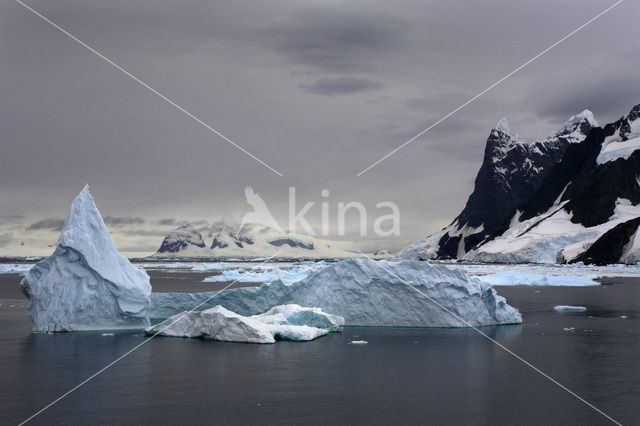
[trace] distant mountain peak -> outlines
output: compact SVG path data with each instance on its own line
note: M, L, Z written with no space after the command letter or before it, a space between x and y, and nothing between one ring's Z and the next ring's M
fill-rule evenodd
M191 247L201 249L206 247L201 233L191 224L187 224L179 227L168 234L163 241L158 253L177 253Z

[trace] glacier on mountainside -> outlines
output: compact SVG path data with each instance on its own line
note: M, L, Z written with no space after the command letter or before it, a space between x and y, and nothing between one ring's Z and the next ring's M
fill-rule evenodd
M340 331L344 321L343 317L327 314L316 308L307 308L291 304L290 305L276 306L261 314L247 317L239 315L219 305L202 311L189 311L176 314L168 319L145 330L148 335L156 335L178 337L200 337L214 340L249 343L273 343L278 340L308 341L323 336L332 331Z
M289 304L318 307L325 312L343 316L347 326L403 326L426 327L459 327L522 323L522 318L519 312L511 306L488 284L474 277L470 277L463 271L417 261L404 260L380 261L358 258L352 258L331 265L300 281L288 285L279 280L259 287L231 289L219 292L193 294L177 293L155 293L151 295L152 304L150 318L164 319L202 303L202 309L220 305L241 315L248 316L264 312L274 306Z
M146 272L133 266L127 259L119 254L90 193L87 185L73 201L54 253L31 268L21 282L21 290L30 299L29 312L35 331L62 331L128 328L142 328L149 325L147 310L150 302L151 286Z

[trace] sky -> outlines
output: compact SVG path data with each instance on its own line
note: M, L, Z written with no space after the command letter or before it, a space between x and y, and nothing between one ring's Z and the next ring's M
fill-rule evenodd
M506 116L512 130L529 140L542 140L573 115L590 108L600 124L616 120L640 102L640 26L640 3L626 1L360 177L356 174L614 3L610 0L516 1L366 1L295 1L29 0L24 2L284 175L280 177L13 0L0 0L0 129L0 249L22 241L53 244L74 196L88 183L119 248L126 253L154 252L167 232L184 222L195 222L203 230L222 217L235 221L250 210L242 191L249 185L262 197L279 223L287 224L290 186L296 188L297 203L315 202L306 218L316 227L321 223L321 201L329 206L330 229L335 230L338 202L358 201L366 205L370 230L378 214L377 202L396 202L400 211L400 236L366 239L375 246L395 250L445 226L460 212L473 188L487 136L497 121ZM348 230L359 229L356 215L349 219Z

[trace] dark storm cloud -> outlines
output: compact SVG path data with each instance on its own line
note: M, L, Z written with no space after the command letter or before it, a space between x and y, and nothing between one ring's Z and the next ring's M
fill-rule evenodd
M615 46L603 52L599 52L592 57L577 61L576 65L584 69L597 68L604 64L612 64L608 67L602 67L598 73L576 73L572 70L558 71L561 78L557 77L549 81L539 80L532 85L526 95L525 102L533 107L534 111L541 117L554 119L560 121L585 109L592 110L601 126L624 115L635 105L640 103L640 75L637 71L637 60L640 49L640 42L634 42L629 45Z
M269 46L287 57L294 63L304 65L317 70L345 73L370 71L374 64L374 59L384 57L384 52L406 43L406 21L395 16L388 11L384 14L372 11L365 7L361 8L348 3L329 4L309 6L298 9L285 18L274 23L268 28L262 31Z
M61 231L65 221L64 219L52 218L46 218L29 225L25 230L31 231L38 230L42 230Z
M590 85L586 90L584 86L573 84L560 88L555 88L563 95L559 97L549 96L552 89L543 90L530 94L529 99L535 108L535 112L541 117L554 119L560 121L580 112L584 109L588 109L594 112L596 119L600 125L605 125L607 121L616 119L627 114L632 107L640 102L640 73L620 78L613 78Z
M109 226L118 227L136 225L142 225L146 223L145 219L138 217L125 217L109 216L105 216L104 219L105 224Z
M345 77L326 78L322 78L311 84L301 84L300 87L310 93L328 96L357 94L382 89L383 85L381 82L371 80L371 79L359 77L353 77L343 76Z

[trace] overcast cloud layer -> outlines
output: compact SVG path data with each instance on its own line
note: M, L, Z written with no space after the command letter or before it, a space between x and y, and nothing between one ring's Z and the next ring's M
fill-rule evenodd
M242 189L249 184L263 197L276 217L286 225L288 186L296 186L298 202L316 201L309 218L319 224L321 201L329 202L334 215L337 201L361 201L368 206L371 224L376 216L375 203L386 200L397 203L401 211L401 237L375 243L395 249L442 227L458 214L470 194L489 130L501 117L507 117L513 130L528 139L542 139L584 108L591 109L601 124L617 119L640 101L638 2L624 3L392 157L358 178L355 174L613 3L605 0L523 1L223 1L114 1L27 0L28 4L172 99L284 174L281 178L196 123L13 1L0 1L0 124L2 131L0 162L0 246L13 238L55 238L72 199L88 182L120 249L132 252L154 251L165 232L185 221L199 221L205 227L225 214L237 219L248 210ZM319 196L323 188L331 190L326 201Z

